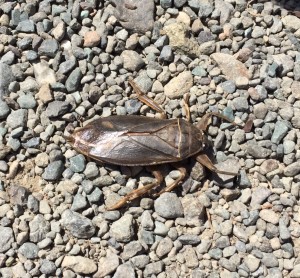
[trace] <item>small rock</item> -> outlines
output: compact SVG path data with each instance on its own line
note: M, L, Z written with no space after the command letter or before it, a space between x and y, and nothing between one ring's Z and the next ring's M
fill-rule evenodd
M66 114L69 110L70 105L69 104L67 101L53 101L49 103L47 109L46 108L46 113L49 118L52 118L60 116Z
M14 242L14 238L13 231L11 228L7 227L1 227L0 225L0 253L4 253L11 248L12 243Z
M56 82L56 78L54 70L50 68L48 63L44 61L39 62L41 63L37 63L33 64L34 75L38 84L41 86L45 84L53 84Z
M272 152L272 150L270 149L265 148L260 146L254 141L248 141L246 145L247 145L247 147L246 149L248 154L254 157L255 158L265 158L269 156Z
M68 77L66 81L65 86L68 92L73 92L77 90L79 85L82 78L82 73L80 69L81 68L75 68Z
M110 274L115 271L118 268L119 264L119 260L118 255L117 255L113 253L109 250L107 250L107 253L106 257L101 257L98 266L98 270L96 274L95 273L95 277L97 277L101 278L106 276Z
M84 47L93 47L98 46L101 40L101 38L97 31L88 31L90 32L86 32L84 36Z
M173 243L171 239L168 237L167 237L163 239L158 243L158 245L156 249L156 253L159 258L161 258L165 256L170 252L173 247Z
M263 204L264 201L270 196L272 192L268 188L260 186L256 188L252 194L252 196L250 206L252 207L258 205Z
M58 180L61 176L64 169L64 165L62 161L55 161L53 162L52 162L46 167L42 176L43 178L44 179L48 181L53 181Z
M40 55L44 55L50 57L50 58L54 58L58 50L59 50L59 46L57 41L53 39L48 39L44 40L38 50L38 51Z
M132 264L128 263L124 263L126 264L119 265L119 266L116 271L113 277L114 278L134 278L136 277L134 268L133 268Z
M8 89L10 84L15 81L15 76L12 71L10 66L4 63L0 63L0 99L8 93Z
M281 143L280 142L288 132L289 131L289 127L287 123L283 121L277 121L275 125L275 127L274 131L272 135L271 142L277 144Z
M71 158L70 159L70 168L73 172L77 173L80 173L84 171L85 167L85 157L81 154L79 154Z
M20 127L24 127L26 125L27 117L28 113L26 109L19 109L15 111L13 111L8 115L7 120L7 125L13 129Z
M223 53L215 53L211 55L211 58L216 61L221 70L227 77L230 80L237 81L235 80L239 77L245 77L250 80L250 75L247 69L244 64L236 59L231 55Z
M278 224L279 220L279 216L272 210L266 209L264 209L260 211L259 216L264 220L267 222L271 223L275 225Z
M56 266L55 263L46 259L41 261L40 271L44 274L49 275L54 274L56 270Z
M35 25L33 21L31 20L24 20L20 22L16 28L17 31L27 33L33 33L35 30Z
M250 255L247 256L244 261L245 265L249 268L250 272L253 272L257 270L260 264L260 260L258 259L254 256L250 254Z
M80 214L67 209L62 213L61 222L65 229L69 230L70 233L74 236L78 238L85 238L85 239L89 238L93 236L95 232L95 228L91 220L86 217L85 217Z
M126 50L122 52L121 57L123 60L123 64L124 68L130 71L137 71L142 68L145 64L145 63L138 53L132 50Z
M293 177L299 174L300 172L300 161L297 161L289 165L284 168L284 175L289 177Z
M112 237L114 237L117 241L122 242L129 242L132 238L134 235L134 220L132 215L130 214L126 214L118 220L114 222L111 226L110 232Z
M26 242L21 246L20 246L19 250L20 254L22 254L25 258L30 259L37 259L38 257L39 247L35 244L30 242Z
M6 102L1 100L0 98L0 120L3 119L5 119L10 112L10 109Z
M28 109L32 109L35 108L36 104L36 101L32 94L26 94L28 95L23 95L18 98L17 101L20 106L20 108Z
M169 193L167 192L162 194L159 198L155 200L154 206L155 210L160 216L165 218L168 219L174 219L178 217L182 217L183 215L183 208L181 203L179 199L175 193Z
M114 14L124 28L131 31L144 34L146 32L152 30L154 23L154 14L155 4L153 1L143 0L135 2L128 6L126 0L114 0L113 2L115 6L115 10Z
M191 72L189 71L183 71L185 72L181 72L178 76L173 78L169 83L165 85L165 95L171 99L179 98L183 96L185 93L189 92L190 89L193 85L193 77Z
M96 272L97 268L97 266L94 261L88 258L81 256L65 256L62 262L62 265L61 265L63 268L70 269L76 273L84 275L88 275L93 273ZM95 277L99 277L101 276L97 276Z

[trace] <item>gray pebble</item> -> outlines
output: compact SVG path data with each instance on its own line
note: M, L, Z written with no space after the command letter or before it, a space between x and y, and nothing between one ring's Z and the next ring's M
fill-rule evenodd
M148 245L152 245L154 242L154 236L152 231L148 231L143 229L141 229L139 233L139 238Z
M43 41L41 45L38 49L38 53L41 55L43 55L47 56L51 58L54 58L59 48L58 42L56 40L52 39L47 39Z
M172 193L163 193L159 198L155 200L154 206L155 210L160 216L168 219L172 219L183 216L183 208L181 203L179 199L176 194Z
M30 230L30 232L29 237L31 242L33 242L37 243L41 241L46 238L47 233L50 231L50 226L49 222L45 219L43 215L39 214L38 215L37 214L29 224Z
M190 234L186 234L184 235L183 235L179 237L178 238L179 241L184 245L195 245L199 244L201 240L199 236Z
M153 275L161 273L163 270L164 265L163 261L157 261L159 262L154 262L147 265L146 266L144 272L143 271L144 277L151 277Z
M85 157L81 154L79 154L75 156L70 158L70 168L73 172L78 173L80 173L84 171L85 167Z
M122 242L129 242L132 238L134 235L134 220L132 215L130 214L126 214L118 220L114 222L111 226L110 232L112 237L114 237L117 241Z
M125 107L127 114L131 115L133 114L137 114L139 111L142 105L142 103L138 100L134 99L130 99L125 102Z
M30 259L34 259L38 258L38 255L39 249L37 245L31 242L25 242L21 247L20 245L19 251L25 258Z
M9 114L7 118L7 122L8 126L12 128L13 129L19 127L24 127L26 124L27 118L27 114L28 116L27 110L23 109L19 109L15 111L13 111Z
M136 277L134 268L133 267L130 263L124 263L126 264L119 265L119 266L116 271L114 275L113 274L113 278L134 278Z
M173 243L171 239L168 237L167 237L163 239L158 243L156 250L156 253L159 258L161 258L165 256L170 252L173 247Z
M64 165L62 161L55 161L53 162L52 162L46 167L42 176L43 178L44 179L48 181L53 181L58 180L61 176L64 169Z
M0 97L2 100L2 97L6 95L8 92L9 85L14 81L15 81L15 77L10 66L4 63L0 63Z
M278 259L276 258L274 254L270 253L264 253L262 260L262 262L265 266L269 268L276 267L279 265Z
M35 25L33 21L31 20L24 20L20 22L16 28L17 31L27 33L33 33L35 30Z
M247 98L243 97L236 97L238 98L234 98L233 101L232 100L234 106L236 110L241 112L245 112L247 111L249 107Z
M91 220L86 217L85 217L80 214L67 209L62 213L61 220L62 226L66 229L74 236L78 238L83 238L85 239L90 238L94 235L95 231L95 228Z
M160 54L159 59L164 62L169 62L173 61L173 52L170 46L168 45L164 45L162 49Z
M69 103L65 101L54 101L49 103L47 109L46 108L46 113L49 118L57 117L65 114L69 111L69 107L70 107Z
M121 255L122 259L125 261L129 260L129 259L134 257L142 252L143 248L140 242L138 241L132 241L125 245L123 251Z
M81 68L75 68L68 77L66 81L65 86L68 92L73 92L77 90L80 83L82 77L82 73L80 69Z
M74 197L72 205L70 209L73 211L78 211L83 209L86 208L87 204L88 204L86 198L85 196L84 198L84 196L80 194L76 194Z
M4 253L11 248L12 243L14 242L14 238L12 229L8 227L1 227L0 225L0 252L3 253Z
M5 119L8 115L10 113L10 109L8 105L7 105L5 101L2 101L0 98L0 119Z
M54 274L56 270L56 266L55 263L46 259L41 261L40 271L44 274L49 275Z
M286 122L282 121L277 121L275 125L275 127L274 131L272 135L271 142L276 143L274 144L279 144L280 142L283 138L288 132L289 128L289 126Z
M99 203L99 202L101 199L103 195L102 191L97 187L98 188L95 188L91 194L87 195L88 200L91 204L95 204Z
M31 109L35 108L36 104L36 101L32 94L26 94L28 95L23 95L18 98L17 101L19 104L21 108L27 109Z

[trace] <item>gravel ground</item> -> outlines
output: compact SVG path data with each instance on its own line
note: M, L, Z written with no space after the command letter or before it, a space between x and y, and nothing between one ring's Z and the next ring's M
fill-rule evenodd
M300 215L299 196L300 174L300 28L299 8L295 7L297 1L195 0L116 0L112 1L80 0L33 0L11 1L0 0L0 277L125 277L190 277L194 278L207 277L300 277ZM220 112L240 125L236 126L214 119L208 130L208 137L212 145L218 168L229 171L240 171L239 179L210 173L192 159L185 162L189 174L179 189L156 198L150 195L136 200L118 211L107 211L105 206L111 206L127 193L152 181L154 177L142 167L123 167L98 164L78 153L62 137L82 124L98 117L133 114L155 117L159 115L132 97L132 90L128 84L130 76L152 98L164 108L169 118L185 118L183 97L188 91L191 119L195 124L207 112ZM178 175L178 171L167 165L162 165L166 184L170 184Z

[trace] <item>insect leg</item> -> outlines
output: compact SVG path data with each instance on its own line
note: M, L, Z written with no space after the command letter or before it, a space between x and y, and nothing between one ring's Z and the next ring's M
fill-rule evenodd
M204 131L207 130L208 126L210 125L212 116L216 116L217 117L225 120L229 122L235 126L237 125L237 124L227 117L221 114L221 113L214 112L210 112L206 114L205 114L198 123L197 126L199 129Z
M141 196L142 196L152 189L157 186L163 181L163 177L160 171L156 170L151 170L152 174L155 176L156 180L155 182L151 183L146 185L141 188L134 190L130 193L128 194L119 201L114 205L106 209L109 210L114 210L118 209L126 204L131 201Z
M186 168L178 165L179 164L173 163L172 162L172 167L173 165L176 169L180 171L180 177L179 177L171 184L165 188L163 189L158 193L155 195L160 195L165 192L170 192L179 185L181 181L185 178L186 174Z
M236 176L237 176L238 173L229 172L220 170L216 168L212 162L206 154L200 154L196 156L196 160L204 166L213 172L221 174Z
M154 100L150 98L143 92L141 90L138 86L134 81L133 79L129 79L128 81L129 83L132 87L136 94L138 99L142 102L150 107L154 110L158 112L163 114L165 118L165 112Z
M185 95L183 101L184 99L184 107L186 115L187 121L190 122L191 120L189 106L188 107L189 97L190 97L189 94L187 94Z

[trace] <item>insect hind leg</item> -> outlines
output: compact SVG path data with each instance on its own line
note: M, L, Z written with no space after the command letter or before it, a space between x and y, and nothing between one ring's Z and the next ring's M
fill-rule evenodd
M106 209L109 210L115 210L125 205L129 202L134 200L144 195L150 191L152 189L160 185L163 180L163 176L162 176L161 172L155 169L155 171L153 168L149 167L156 180L155 182L148 184L131 192L124 197L114 205Z

